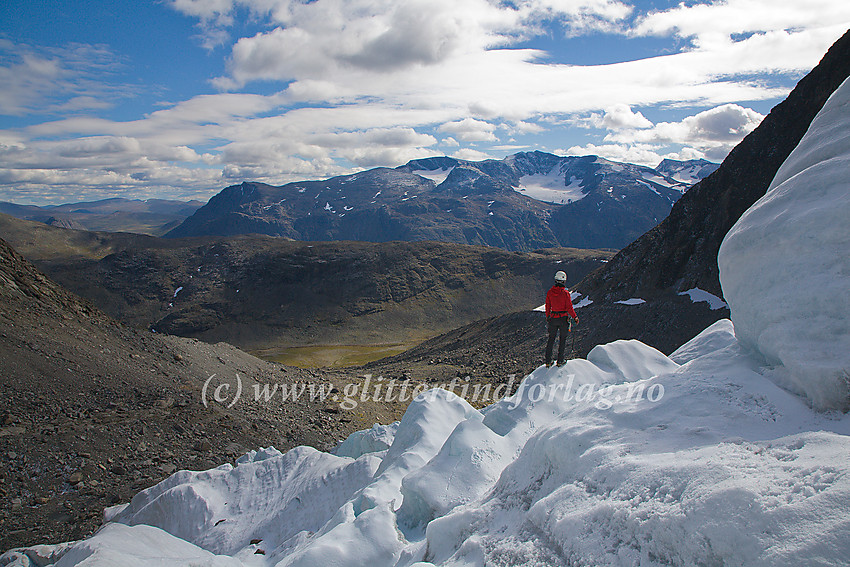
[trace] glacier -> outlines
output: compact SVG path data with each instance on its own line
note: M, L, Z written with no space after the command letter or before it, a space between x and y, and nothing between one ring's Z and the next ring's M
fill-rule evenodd
M802 139L777 172L765 195L746 211L725 237L718 255L721 282L740 340L762 354L767 362L778 367L774 377L785 386L806 396L818 408L848 410L850 406L850 240L850 175L850 86L846 80L831 96ZM791 285L806 292L802 298L791 290Z
M514 394L480 410L445 390L430 390L417 397L399 422L355 433L332 454L301 446L284 453L266 447L210 471L180 471L125 504L106 510L104 527L87 540L8 551L0 559L0 565L259 566L481 567L485 565L658 566L721 565L725 566L846 565L850 549L850 416L845 412L848 358L848 189L850 150L847 124L850 87L846 82L835 92L765 194L730 231L720 251L721 282L732 316L712 325L669 356L635 340L623 340L595 347L586 357L555 368L540 367L526 376Z

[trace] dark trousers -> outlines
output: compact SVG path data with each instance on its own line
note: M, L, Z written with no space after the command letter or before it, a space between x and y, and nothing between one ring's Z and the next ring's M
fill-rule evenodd
M545 353L545 364L551 363L554 343L557 334L560 333L560 337L557 361L559 365L564 362L565 348L570 319L567 315L562 317L552 317L547 320L548 334L548 340Z

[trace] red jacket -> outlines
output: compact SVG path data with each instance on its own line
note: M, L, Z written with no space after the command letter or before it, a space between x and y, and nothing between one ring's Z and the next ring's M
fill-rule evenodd
M545 314L547 319L551 317L563 317L567 315L577 319L577 316L573 307L569 291L563 286L555 285L547 292L545 304Z

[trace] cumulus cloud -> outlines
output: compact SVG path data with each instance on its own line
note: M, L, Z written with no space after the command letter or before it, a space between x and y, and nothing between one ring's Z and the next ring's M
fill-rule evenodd
M663 122L653 124L641 116L642 120L634 120L630 109L621 108L613 113L607 112L604 118L594 117L591 121L610 130L603 138L604 145L589 144L569 148L568 153L576 155L582 152L597 154L610 159L630 161L647 165L656 165L662 156L674 159L689 159L704 158L714 161L722 161L731 149L762 122L763 115L751 109L735 104L725 104L688 116L677 122ZM679 147L679 151L669 151L669 147ZM606 121L611 115L618 118Z
M651 128L653 124L639 112L634 113L628 104L616 104L606 109L604 115L596 121L598 127L615 130Z
M459 121L451 122L440 125L438 131L452 134L455 139L466 142L494 141L497 139L494 133L495 126L485 121L478 120L473 118L466 118Z
M611 143L599 145L593 144L588 144L580 146L574 146L560 152L566 155L580 156L589 155L596 155L614 161L638 164L653 167L657 166L663 159L658 151L659 147L649 144L617 144Z
M493 156L487 153L471 148L462 148L451 154L451 157L462 160L475 161L481 161L494 158Z
M680 3L675 7L665 10L653 11L641 17L633 30L633 35L646 35L665 36L672 34L692 39L696 47L707 47L717 42L745 41L755 34L788 30L816 29L850 21L850 4L831 0L808 0L804 3L787 0L725 0L702 3Z
M362 168L367 168L385 166L388 164L404 164L411 160L438 156L440 153L424 148L420 148L412 147L408 148L398 147L393 148L377 147L360 147L348 152L346 156L348 160Z
M315 0L309 3L298 0L170 0L170 6L181 13L196 18L207 36L205 45L218 45L240 9L256 17L265 17L276 29L237 41L231 60L231 77L219 77L216 84L232 86L252 80L275 78L283 80L298 69L306 70L314 63L316 71L327 70L343 63L373 71L385 71L418 64L434 64L468 48L487 48L511 43L537 33L546 33L539 24L542 20L559 21L567 35L616 30L633 8L620 0L519 0L510 4L482 0Z
M316 0L308 3L280 1L269 11L275 29L240 39L234 46L229 62L229 76L217 78L216 84L225 87L237 87L254 80L321 80L347 69L383 73L416 66L434 65L457 54L505 43L512 30L516 29L521 17L516 10L499 7L484 0L465 0L460 3L448 0ZM255 10L266 7L264 3L247 3Z
M376 128L358 132L347 132L318 134L309 138L311 143L331 148L353 148L367 146L398 147L423 146L429 146L437 142L433 136L417 133L413 128Z
M634 9L628 4L614 0L529 0L524 2L520 2L519 6L528 8L536 16L550 17L559 20L564 24L566 35L575 36L593 32L612 32L621 30L621 22L631 15Z
M612 132L605 136L605 142L622 143L649 143L659 145L679 144L693 148L714 160L721 159L763 120L763 115L750 109L734 104L726 104L689 116L678 122L661 122L649 128L638 130L624 130Z

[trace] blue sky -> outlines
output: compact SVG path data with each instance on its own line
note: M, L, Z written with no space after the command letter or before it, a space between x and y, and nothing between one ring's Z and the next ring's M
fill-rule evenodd
M415 158L444 154L466 159L500 158L518 151L541 150L566 155L598 154L613 160L655 165L663 158L720 160L777 104L850 26L850 6L843 0L738 0L687 2L604 0L168 0L121 2L101 0L3 0L0 11L0 200L44 204L115 197L206 199L228 185L248 180L279 184L295 180L321 178L377 166L395 166Z

